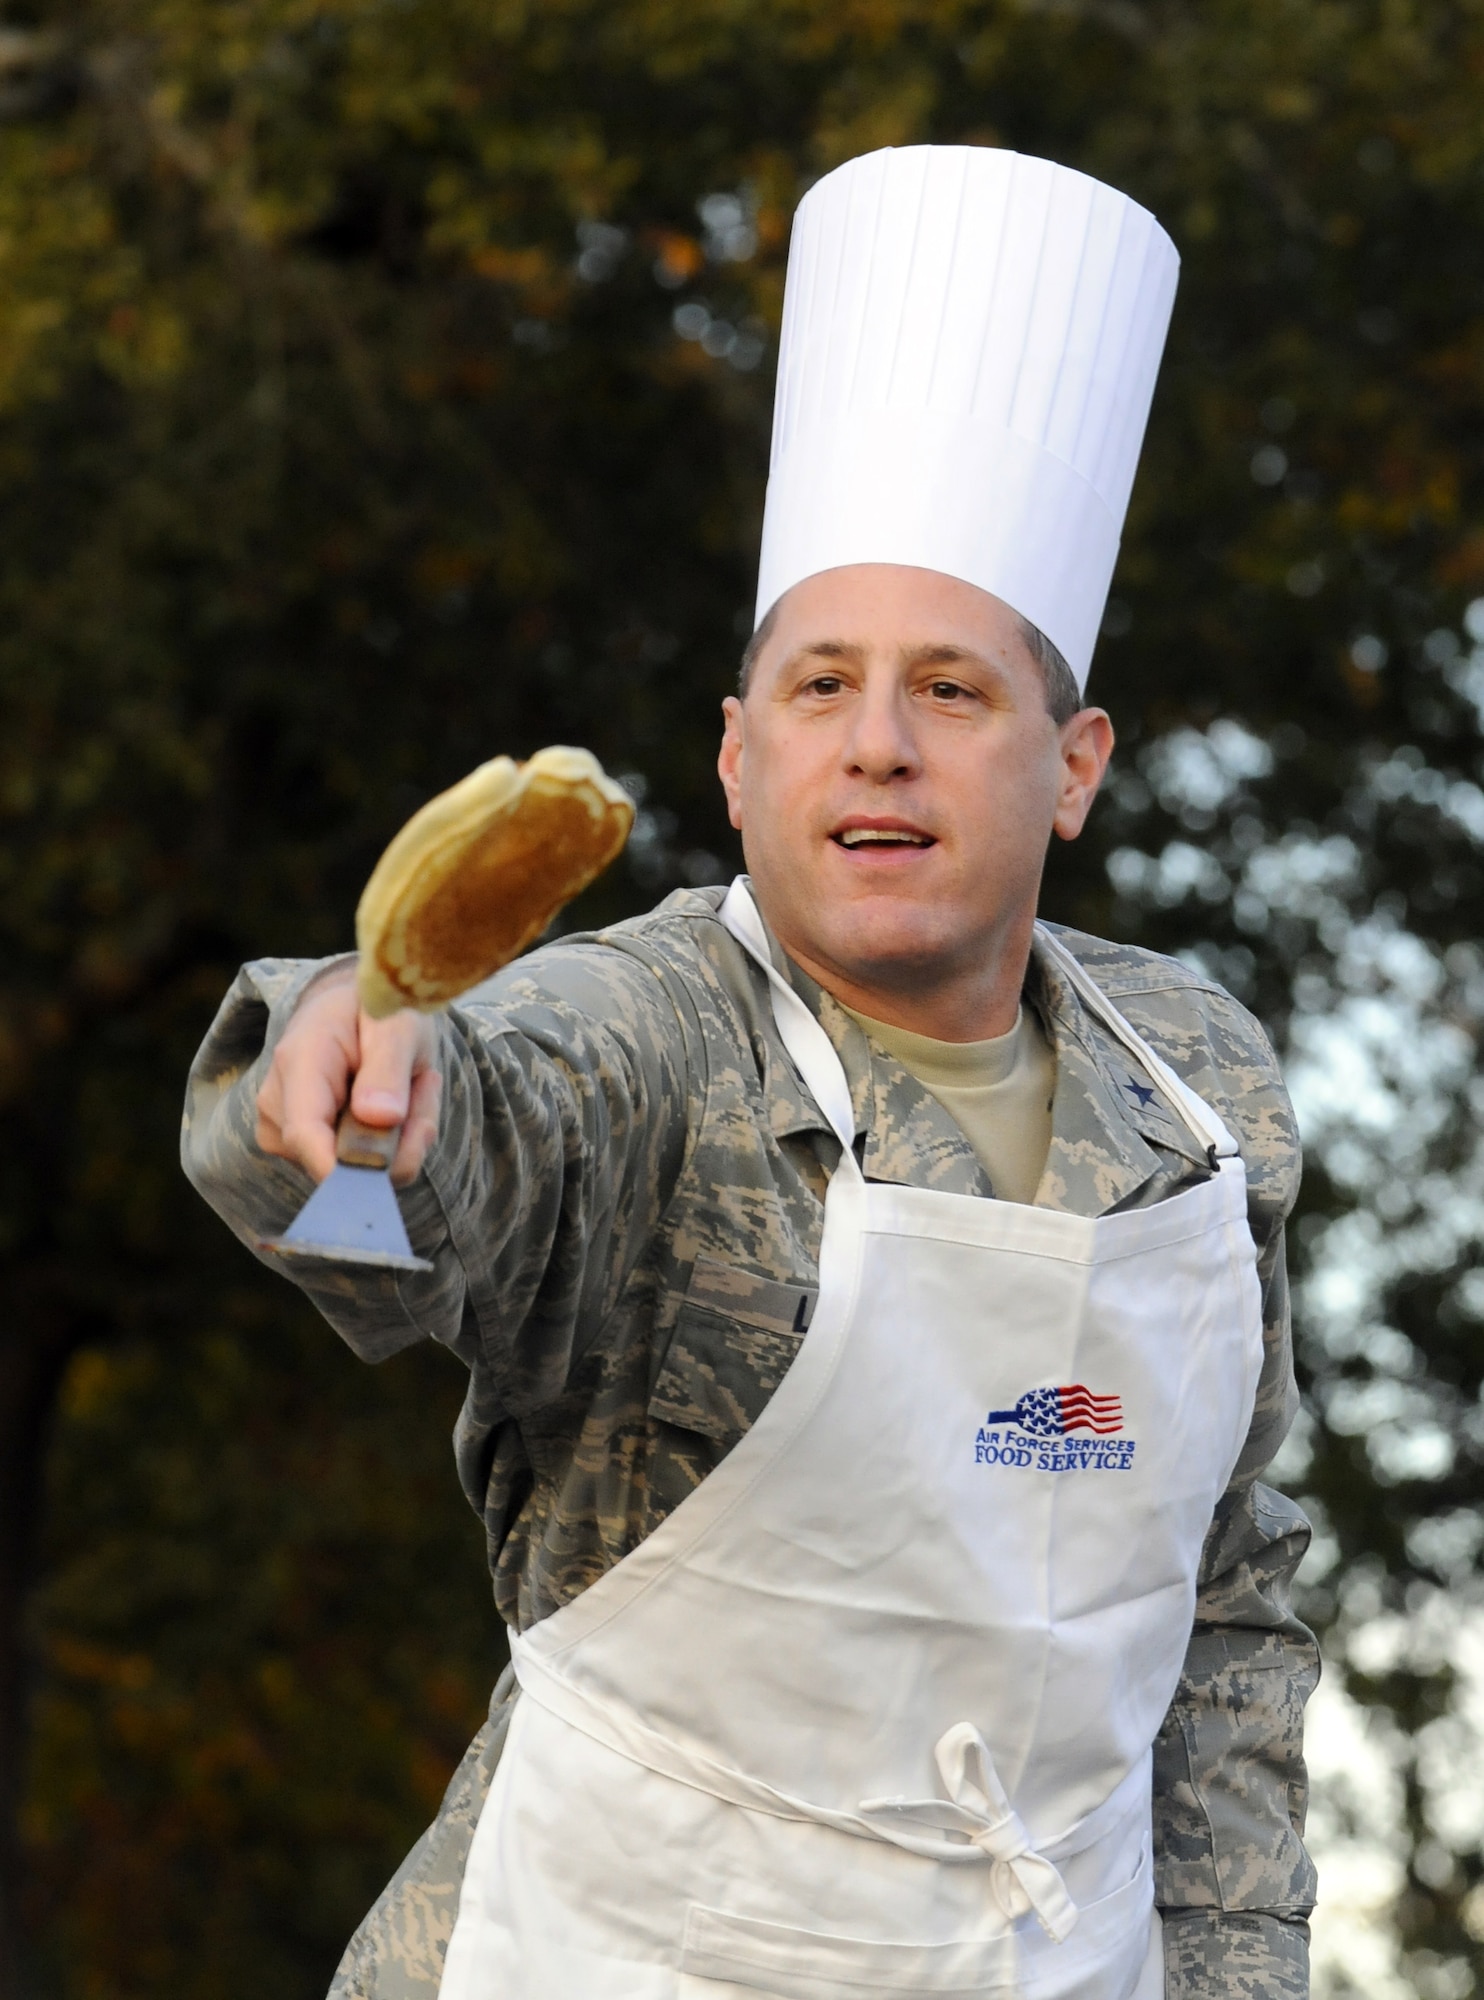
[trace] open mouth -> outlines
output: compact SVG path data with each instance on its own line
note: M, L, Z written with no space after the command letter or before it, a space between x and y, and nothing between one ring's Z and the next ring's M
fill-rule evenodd
M831 837L836 844L850 851L861 849L888 850L925 849L936 844L935 837L916 829L902 826L849 825L836 831Z

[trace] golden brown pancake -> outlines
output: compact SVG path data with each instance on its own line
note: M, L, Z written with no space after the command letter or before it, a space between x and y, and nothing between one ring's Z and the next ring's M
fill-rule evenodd
M393 839L374 870L356 910L360 998L367 1013L379 1019L407 1007L433 1012L499 970L542 934L557 912L612 862L623 846L633 821L633 802L585 750L553 746L520 765L506 757L495 758L421 808Z

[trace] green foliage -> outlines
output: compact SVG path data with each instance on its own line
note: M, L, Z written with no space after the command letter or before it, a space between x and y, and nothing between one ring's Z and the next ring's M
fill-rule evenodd
M409 809L485 755L574 739L649 788L631 859L590 896L590 917L639 906L684 877L715 878L733 857L712 774L717 710L747 625L788 214L811 177L872 144L965 139L1047 153L1126 187L1166 221L1186 258L1181 298L1096 679L1125 747L1091 835L1054 861L1051 913L1207 959L1320 1075L1316 1027L1410 992L1422 1047L1454 1052L1420 1084L1383 1039L1371 1053L1392 1126L1355 1101L1322 1115L1299 1237L1314 1275L1302 1319L1316 1416L1301 1480L1319 1502L1335 1564L1313 1587L1339 1662L1354 1621L1471 1584L1480 1491L1475 1231L1422 1229L1473 1184L1472 1052L1480 1015L1480 678L1455 627L1484 582L1481 458L1484 12L1477 0L685 0L214 0L83 0L33 8L0 36L0 1088L11 1137L0 1167L6 1341L76 1346L52 1457L28 1834L37 1951L59 1995L311 1993L479 1707L491 1644L451 1482L425 1455L447 1424L442 1376L406 1358L367 1382L198 1214L172 1163L179 1088L191 1048L240 958L341 947L364 873ZM1415 1879L1403 1916L1411 1945L1454 1955L1479 1854L1463 1840L1454 1869ZM1420 1726L1447 1676L1406 1664L1360 1688ZM1323 1286L1363 1239L1370 1292L1347 1320Z
M284 1997L321 1993L345 1940L438 1802L448 1773L477 1725L504 1654L502 1627L478 1580L484 1537L452 1486L447 1436L461 1391L459 1370L440 1351L410 1356L394 1371L362 1370L307 1312L288 1313L266 1284L228 1291L228 1276L194 1337L84 1349L70 1372L52 1464L48 1577L34 1608L48 1662L33 1712L33 1772L24 1827L44 1991L233 1994L250 1984Z

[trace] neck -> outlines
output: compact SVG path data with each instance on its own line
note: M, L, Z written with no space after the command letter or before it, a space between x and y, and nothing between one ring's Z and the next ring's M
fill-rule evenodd
M788 956L845 1007L874 1020L935 1040L961 1043L992 1039L1009 1032L1015 1026L1030 952L1034 920L1033 908L1008 923L967 966L948 968L935 964L893 962L888 966L841 965L822 956L807 943L774 931Z

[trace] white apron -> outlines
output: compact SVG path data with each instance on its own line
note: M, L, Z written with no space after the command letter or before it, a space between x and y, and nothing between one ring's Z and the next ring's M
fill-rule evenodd
M830 1039L771 965L757 910L739 881L720 914L769 977L783 1044L843 1146L827 1195L817 1309L790 1370L747 1435L647 1539L584 1593L511 1643L522 1694L473 1843L440 1994L447 2000L899 2000L925 1995L1056 2000L1152 2000L1164 1990L1151 1864L1151 1746L1176 1686L1192 1624L1199 1552L1249 1426L1261 1359L1261 1305L1240 1160L1226 1128L1146 1045L1048 932L1040 942L1061 973L1150 1071L1219 1165L1212 1179L1152 1207L1096 1218L865 1180L855 1159L850 1091Z

